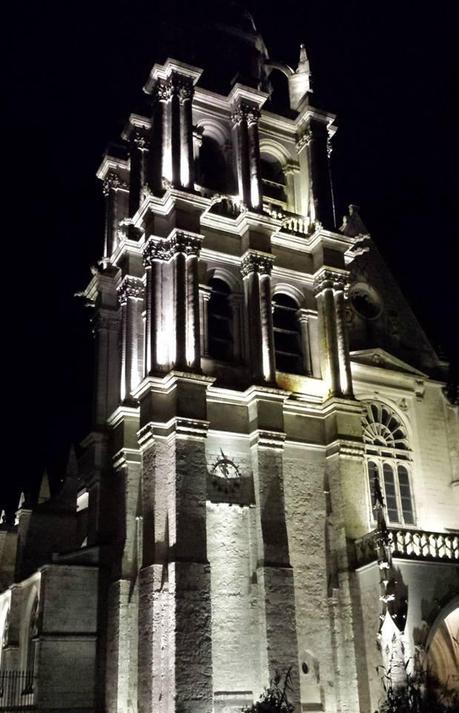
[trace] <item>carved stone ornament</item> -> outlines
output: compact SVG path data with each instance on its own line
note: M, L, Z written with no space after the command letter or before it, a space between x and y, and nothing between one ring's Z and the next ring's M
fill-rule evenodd
M147 150L148 146L148 141L146 132L143 128L136 127L133 133L132 138L132 142L138 149L142 151Z
M114 171L109 171L103 182L103 192L104 196L108 196L110 193L110 191L125 190L127 189L127 183L121 179L118 173Z
M257 107L247 103L241 102L235 109L231 117L232 121L234 125L238 125L244 121L250 126L257 123L260 117L260 111Z
M181 103L192 99L193 93L193 81L188 77L183 76L177 73L172 73L172 79L173 91L177 94Z
M317 295L326 289L332 289L336 291L345 291L348 284L348 275L330 270L325 270L314 280L314 294Z
M243 278L252 273L266 274L269 275L271 274L274 258L269 255L265 255L254 253L249 253L242 258L241 265L241 274Z
M173 86L170 80L159 79L156 84L155 91L155 97L160 101L166 102L170 100L172 96L173 92Z
M145 246L143 253L143 262L146 267L151 267L154 260L159 260L164 261L169 260L170 254L166 240L150 237Z
M312 140L313 136L312 130L310 128L306 128L300 137L298 138L296 146L297 147L297 151L300 152L305 146L309 146Z
M202 239L201 237L181 231L177 231L170 239L155 238L151 237L148 241L143 252L143 258L145 266L151 266L153 260L169 261L176 253L183 253L187 256L199 256Z
M144 295L144 286L143 281L139 278L131 276L126 276L123 280L121 284L117 289L119 297L120 305L126 305L128 298L139 299L143 299Z

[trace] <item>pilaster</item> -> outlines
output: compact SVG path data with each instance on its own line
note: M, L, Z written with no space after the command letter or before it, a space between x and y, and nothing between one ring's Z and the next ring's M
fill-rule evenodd
M312 109L308 106L298 118L299 130L299 136L297 144L297 149L301 161L301 153L305 151L309 181L308 212L311 222L321 225L328 229L334 230L336 222L334 202L329 161L330 157L330 134L334 133L331 125L334 117Z
M246 314L250 315L249 344L249 357L252 376L256 383L264 383L271 384L275 382L275 359L271 295L271 273L274 260L272 255L249 249L242 258L241 265L241 273L244 283L244 289Z
M194 371L200 371L200 337L199 304L198 259L202 237L194 233L174 229L166 239L153 236L149 238L144 250L144 260L147 278L146 313L146 374L152 374L164 372L172 368Z
M254 387L250 390L249 413L254 429L251 434L251 455L256 506L258 553L257 573L259 618L261 688L270 684L277 672L287 671L291 667L291 689L289 698L294 705L299 704L300 697L299 690L298 653L293 572L290 562L284 495L283 453L285 434L282 430L283 426L282 410L285 393L275 390L265 390Z
M320 348L322 360L322 376L325 382L328 395L352 397L352 381L346 327L344 317L344 292L348 275L346 271L323 267L318 272L315 279L314 288L318 307Z
M208 424L206 417L206 390L212 379L171 372L167 377L147 379L137 392L141 407L141 427L138 435L143 465L143 563L139 583L139 708L142 712L187 710L198 713L210 713L212 709L212 684L210 571L207 559L206 523L207 471L205 446Z
M142 316L145 290L143 281L139 278L127 275L123 279L118 289L119 300L121 308L121 373L120 394L122 403L133 403L132 393L143 377L143 320Z

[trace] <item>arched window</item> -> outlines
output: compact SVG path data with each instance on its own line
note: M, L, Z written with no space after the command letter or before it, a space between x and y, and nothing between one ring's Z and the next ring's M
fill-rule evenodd
M211 358L223 361L231 361L233 358L233 312L230 299L231 295L231 290L225 281L218 278L212 278L209 283L211 290L210 298L208 304L208 353Z
M279 161L273 157L267 154L263 154L260 159L260 167L262 183L263 196L270 202L285 204L287 200L285 176L281 165Z
M228 193L227 179L227 168L225 158L222 150L218 142L210 136L204 134L202 140L202 144L199 151L199 169L198 174L200 184L204 187L220 193Z
M273 322L276 364L277 370L289 373L299 374L303 373L302 364L301 337L301 328L297 317L298 305L292 297L282 293L277 293L272 297L273 307Z
M381 403L366 403L362 422L372 510L374 511L379 501L383 500L385 513L388 524L407 525L415 525L415 519L410 479L411 463L407 432L400 420L393 410Z

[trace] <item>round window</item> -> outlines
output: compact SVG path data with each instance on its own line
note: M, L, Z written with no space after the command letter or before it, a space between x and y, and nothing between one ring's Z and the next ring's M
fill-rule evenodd
M381 299L376 291L366 283L357 283L350 288L349 295L350 302L353 308L362 318L369 320L379 318L383 308Z

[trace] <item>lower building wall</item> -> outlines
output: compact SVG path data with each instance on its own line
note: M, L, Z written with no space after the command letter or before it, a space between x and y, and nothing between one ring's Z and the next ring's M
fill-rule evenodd
M459 569L457 565L429 562L394 559L393 564L400 589L405 591L408 601L405 630L402 639L408 670L412 669L415 660L423 655L430 628L443 607L454 598L459 590ZM356 574L358 599L355 607L360 613L360 621L363 638L358 661L362 679L368 681L367 695L363 698L361 713L371 713L378 708L383 698L383 694L381 678L383 674L383 660L377 644L377 638L381 608L378 564L374 562L361 568ZM389 642L381 642L383 646Z

